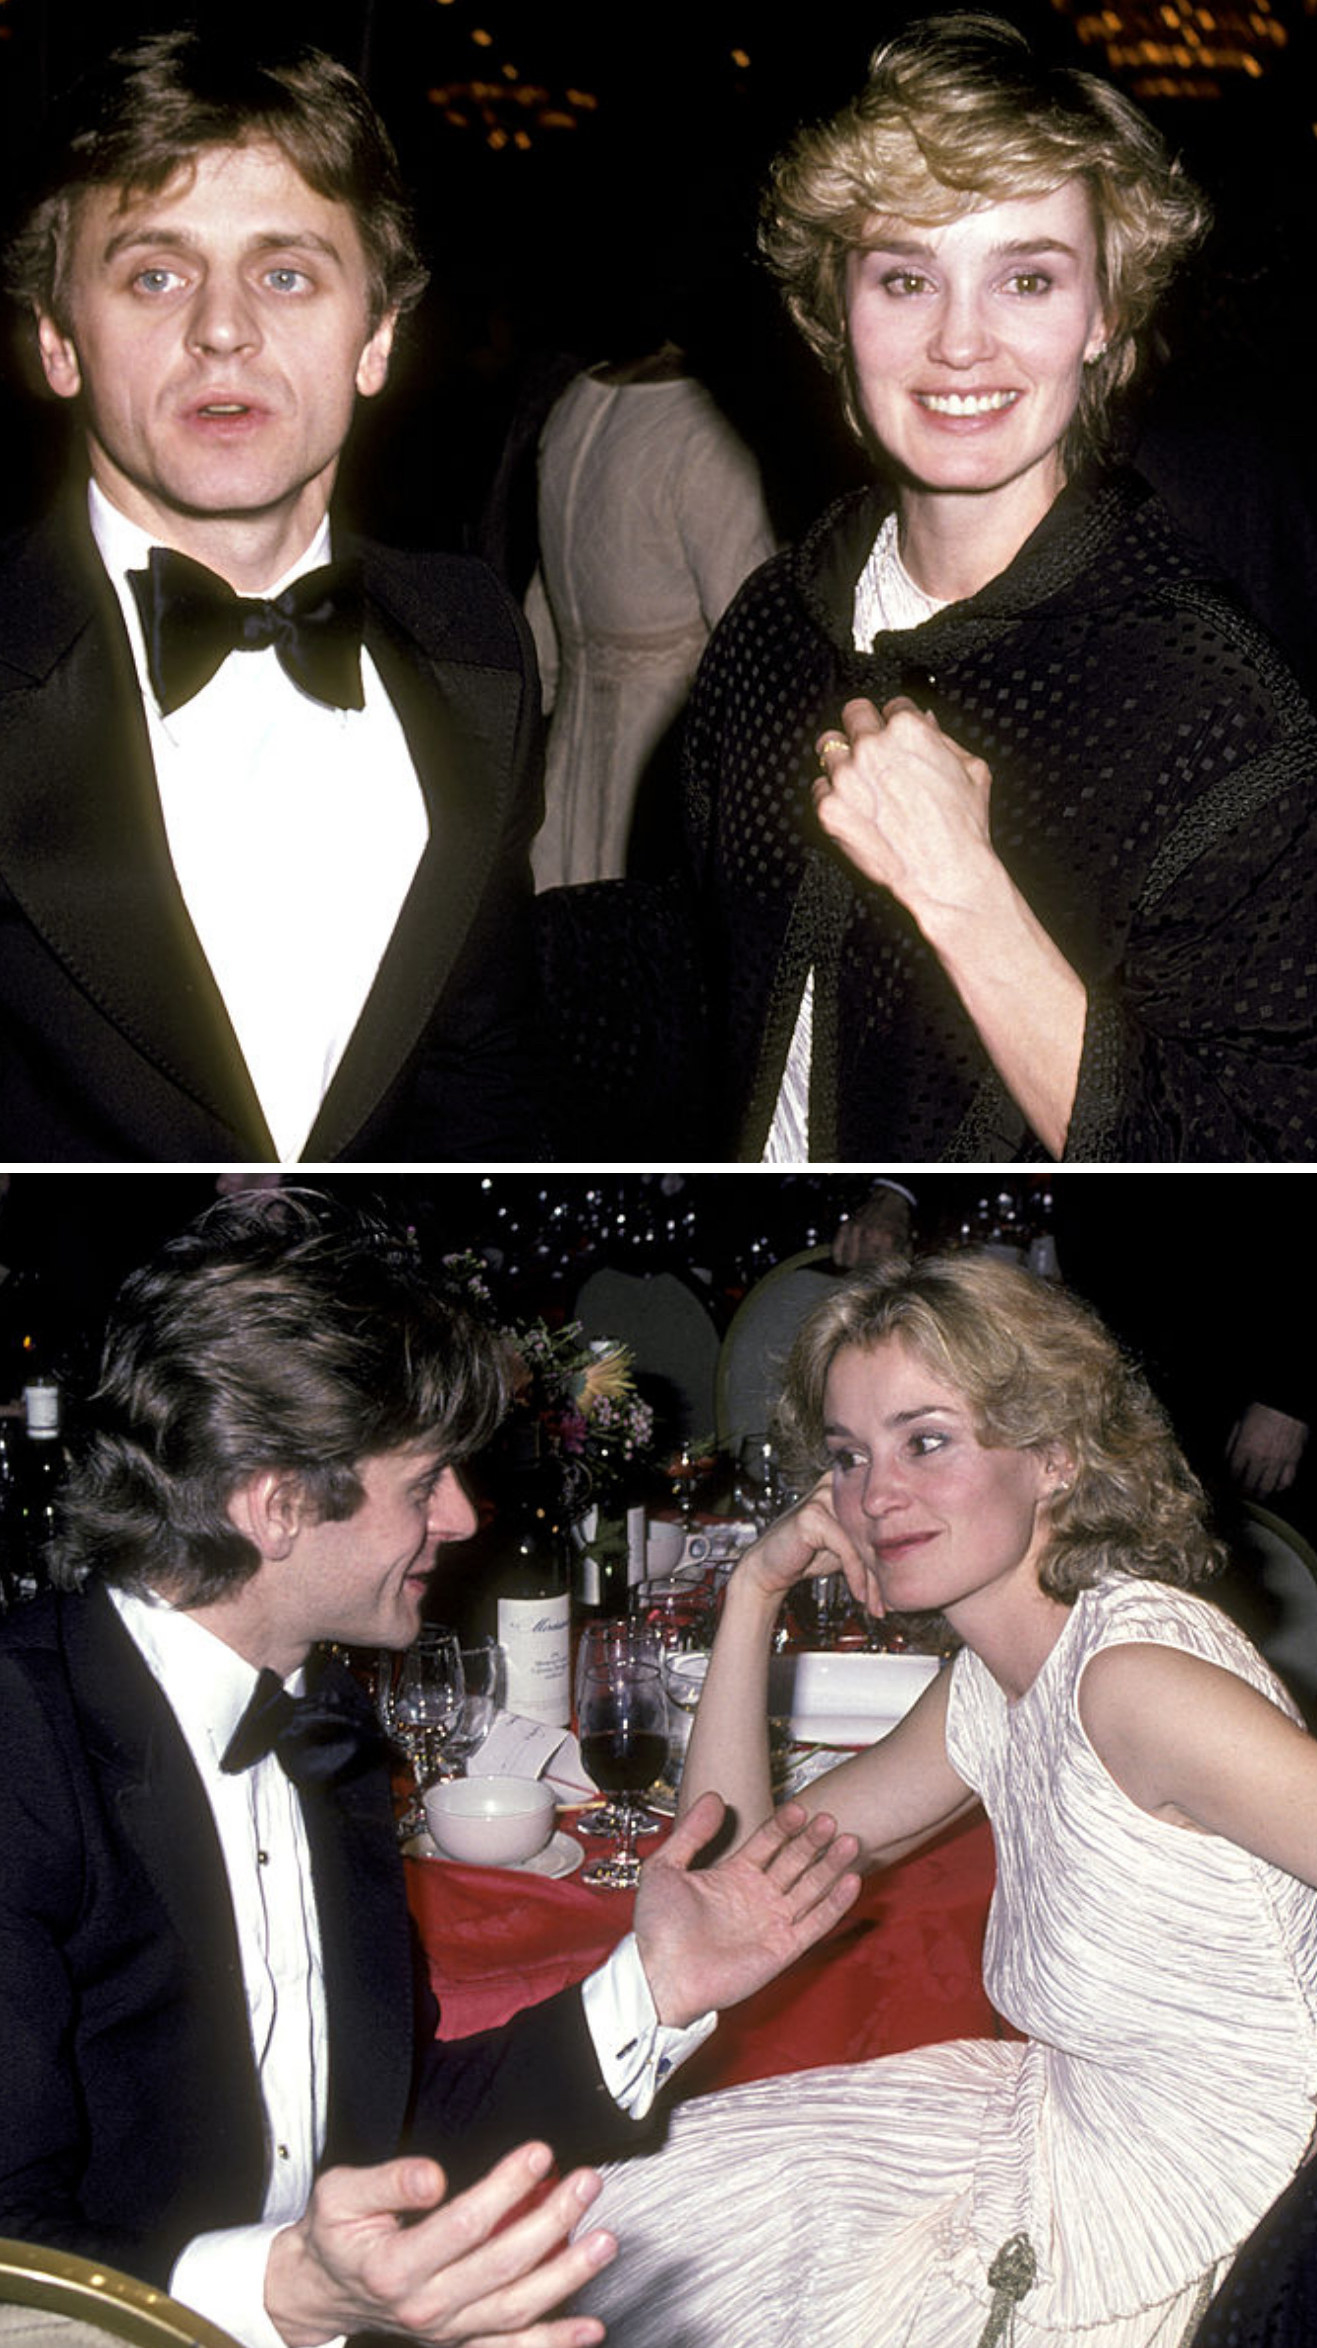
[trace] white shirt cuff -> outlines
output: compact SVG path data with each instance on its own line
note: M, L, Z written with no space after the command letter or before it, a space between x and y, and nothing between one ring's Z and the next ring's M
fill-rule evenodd
M220 2327L244 2348L286 2348L286 2343L265 2309L265 2277L271 2242L283 2228L280 2224L259 2224L207 2232L188 2243L175 2264L170 2279L170 2295ZM337 2341L326 2348L340 2348Z
M647 2115L658 2092L679 2065L707 2039L716 2025L717 2012L710 2012L681 2029L660 2024L634 1933L622 1940L601 1967L581 1984L585 2014L607 2089L621 2109L637 2121Z

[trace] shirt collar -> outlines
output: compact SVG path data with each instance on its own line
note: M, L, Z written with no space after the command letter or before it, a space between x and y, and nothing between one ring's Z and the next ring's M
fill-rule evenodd
M152 547L165 543L128 518L111 502L95 480L88 481L89 516L92 532L107 569L118 588L126 580L128 571L146 569ZM326 513L307 548L280 578L262 592L272 599L301 575L331 560L331 523Z
M142 1595L110 1585L108 1593L125 1626L163 1690L194 1753L205 1749L218 1766L256 1686L258 1670L192 1615L152 1592ZM304 1675L300 1667L285 1683L291 1693L301 1693Z

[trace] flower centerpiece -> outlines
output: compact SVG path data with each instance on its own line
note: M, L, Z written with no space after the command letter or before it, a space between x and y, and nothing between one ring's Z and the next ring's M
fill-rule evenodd
M635 1387L631 1349L609 1338L587 1339L579 1321L551 1328L542 1317L525 1323L505 1319L498 1311L481 1257L464 1253L444 1258L445 1282L474 1315L496 1331L508 1354L515 1419L534 1430L539 1458L556 1469L563 1515L578 1553L587 1550L599 1564L601 1585L607 1588L619 1558L625 1562L627 1538L625 1511L628 1497L657 1466L654 1410Z

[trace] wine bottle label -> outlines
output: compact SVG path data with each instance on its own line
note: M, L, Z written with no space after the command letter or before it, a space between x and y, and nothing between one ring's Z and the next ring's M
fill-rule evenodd
M29 1436L44 1438L58 1436L61 1423L61 1398L59 1385L45 1379L27 1384L23 1391L26 1427Z
M566 1591L525 1599L498 1598L498 1640L506 1655L506 1709L553 1726L566 1726L570 1718L570 1598Z

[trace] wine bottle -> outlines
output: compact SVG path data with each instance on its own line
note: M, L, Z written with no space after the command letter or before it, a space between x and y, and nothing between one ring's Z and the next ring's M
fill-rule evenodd
M16 1580L20 1541L19 1508L17 1490L17 1452L23 1437L15 1418L0 1414L0 1612L6 1612L15 1601L17 1594Z
M573 1612L583 1619L620 1616L627 1612L629 1583L629 1556L626 1517L611 1514L599 1505L591 1505L571 1528Z
M500 1504L490 1585L495 1598L494 1630L506 1658L505 1708L552 1726L568 1726L571 1708L571 1599L567 1544L559 1482L551 1466L541 1463L535 1445L529 1441L505 1486Z
M54 1528L57 1495L65 1464L62 1430L61 1389L54 1380L43 1377L32 1379L23 1389L25 1433L18 1452L15 1492L16 1541L12 1578L16 1598L34 1597L47 1583L46 1549Z
M645 1576L646 1520L643 1473L620 1448L601 1436L594 1443L589 1474L589 1502L574 1518L570 1527L573 1612L581 1619L622 1616L627 1613L630 1587Z

